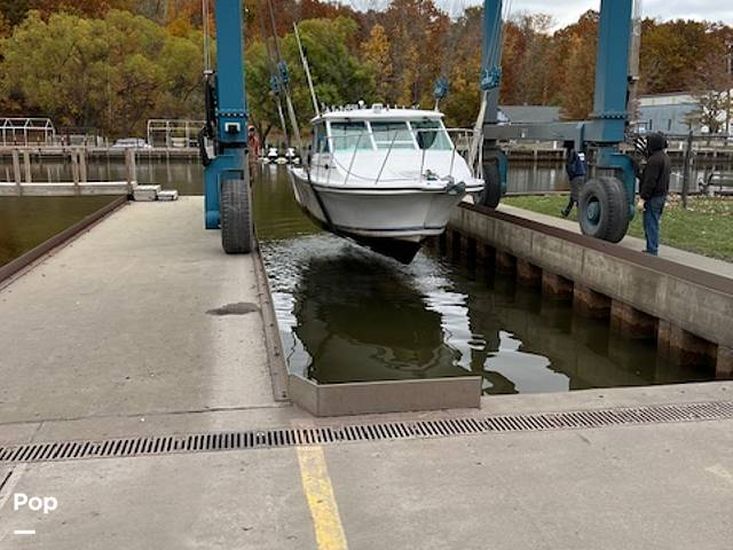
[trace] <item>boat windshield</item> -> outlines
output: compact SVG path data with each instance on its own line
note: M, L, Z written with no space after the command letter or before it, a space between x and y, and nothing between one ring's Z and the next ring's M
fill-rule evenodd
M352 151L356 149L371 149L372 147L365 122L330 122L330 129L333 146L334 151Z
M422 121L411 121L411 125L418 145L420 149L443 150L452 150L452 144L450 139L443 128L439 120L424 120Z
M396 122L374 121L369 124L371 124L374 140L378 149L400 148L405 149L414 149L414 142L410 131L405 121Z
M313 147L316 152L320 153L329 152L328 142L326 138L325 123L319 123L314 126L313 139Z

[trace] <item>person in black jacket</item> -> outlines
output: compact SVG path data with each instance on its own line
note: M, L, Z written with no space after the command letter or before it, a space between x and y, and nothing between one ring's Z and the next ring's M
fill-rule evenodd
M571 191L568 204L561 212L563 217L568 217L574 206L577 205L581 187L584 183L586 174L585 157L583 152L576 152L574 141L564 141L564 147L566 150L566 170L570 184Z
M660 221L664 208L669 187L671 168L670 160L665 151L667 144L665 137L658 132L648 135L646 151L648 160L642 174L639 191L640 197L644 202L644 215L643 220L646 239L646 253L656 256L658 254Z

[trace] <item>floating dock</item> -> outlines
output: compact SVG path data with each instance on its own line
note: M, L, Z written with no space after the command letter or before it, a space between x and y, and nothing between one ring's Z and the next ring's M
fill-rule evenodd
M219 233L202 229L202 197L183 197L175 202L132 203L121 206L0 283L0 548L159 548L497 548L727 548L733 534L730 513L733 479L733 382L580 391L558 394L481 397L481 409L317 418L285 399L272 318L266 314L270 296L261 284L258 255L228 256L221 252ZM14 494L56 498L58 508L47 514L14 507Z

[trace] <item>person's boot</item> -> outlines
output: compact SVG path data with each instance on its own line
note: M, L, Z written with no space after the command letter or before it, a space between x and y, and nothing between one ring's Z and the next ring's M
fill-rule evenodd
M562 211L561 209L561 213L562 217L567 218L569 215L572 209L572 203L569 203Z

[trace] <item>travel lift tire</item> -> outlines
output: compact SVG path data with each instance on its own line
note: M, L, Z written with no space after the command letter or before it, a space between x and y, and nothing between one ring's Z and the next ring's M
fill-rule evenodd
M628 202L625 189L621 181L613 177L602 177L585 182L581 190L578 207L580 227L583 234L618 244L626 234L630 220Z
M498 166L496 162L488 162L483 165L484 181L484 189L479 193L478 200L478 205L494 208L498 207L501 197L501 185Z
M250 190L248 182L244 180L224 179L221 184L220 199L221 233L222 247L227 254L245 254L251 252L253 245L253 232L252 228Z

